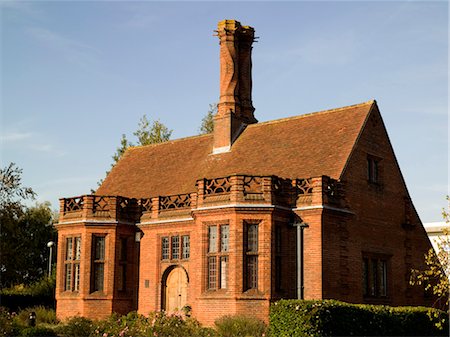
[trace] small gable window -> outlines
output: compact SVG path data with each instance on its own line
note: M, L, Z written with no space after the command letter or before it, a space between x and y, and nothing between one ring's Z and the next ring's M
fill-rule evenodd
M368 182L376 184L380 183L380 159L372 156L368 156L367 159L367 174Z

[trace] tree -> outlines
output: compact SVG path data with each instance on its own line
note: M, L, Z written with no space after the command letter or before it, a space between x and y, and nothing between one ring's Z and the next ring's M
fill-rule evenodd
M215 104L209 104L209 109L206 115L202 120L202 122L201 126L199 130L200 134L205 134L212 133L214 130L214 116L217 112L218 107L217 103L213 103Z
M22 169L18 168L15 163L10 163L8 167L0 169L0 207L3 208L9 205L20 205L20 201L17 199L34 199L36 194L30 187L25 187L21 186L21 181Z
M425 269L421 270L413 269L411 273L410 284L415 285L424 286L425 290L430 292L437 297L435 304L437 306L441 309L449 309L450 266L450 234L448 231L444 230L442 235L437 242L438 251L436 252L432 247L425 255ZM450 223L450 202L449 204L448 210L443 209L442 214L446 223ZM442 325L443 321L437 324ZM446 200L450 201L449 196Z
M158 120L154 121L150 127L150 123L145 114L140 120L138 125L138 129L133 134L137 137L138 141L138 145L147 145L165 142L169 140L173 130L169 130L165 125Z
M54 215L48 202L29 207L25 206L23 201L35 199L35 193L31 188L22 186L21 180L22 170L12 163L8 167L0 169L0 221L1 225L0 242L1 261L0 266L0 287L5 287L21 283L28 284L41 278L47 270L48 254L47 242L56 239L56 232L53 226Z
M168 129L163 123L158 120L152 122L151 124L147 118L145 114L140 120L138 124L138 129L132 134L137 137L137 145L141 146L165 142L169 140L173 131ZM120 145L112 157L113 161L110 168L114 167L124 154L129 147L136 146L127 139L125 134L122 134ZM99 186L103 183L104 179L102 179L96 184ZM109 169L106 173L107 176L109 174L110 170ZM96 191L91 190L93 194Z
M116 150L116 152L112 157L114 161L114 163L110 166L112 167L116 164L125 152L128 147L133 146L133 144L132 143L128 141L125 134L122 134L122 139L121 137L120 145Z

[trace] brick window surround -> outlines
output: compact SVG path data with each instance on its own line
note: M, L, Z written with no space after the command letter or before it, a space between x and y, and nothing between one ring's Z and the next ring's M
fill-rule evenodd
M80 283L80 270L81 248L81 236L74 236L72 237L65 237L65 250L64 273L64 291L69 291L78 292Z
M226 289L228 280L229 256L229 224L218 224L208 226L207 274L207 289L210 290Z

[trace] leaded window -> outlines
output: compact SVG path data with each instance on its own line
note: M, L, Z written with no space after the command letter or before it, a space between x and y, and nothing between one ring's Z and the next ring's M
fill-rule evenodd
M93 260L92 262L93 266L93 270L91 284L91 292L102 291L104 290L104 284L105 262L105 236L94 235L92 240L93 244Z
M258 289L258 237L259 225L255 223L247 223L245 227L246 227L244 242L245 242L245 254L244 258L245 260L244 285L245 290L254 289Z
M169 259L170 245L169 241L169 237L163 237L161 241L161 248L162 254L161 256L162 260L167 260Z
M186 235L182 236L182 242L183 246L182 253L182 259L189 259L190 257L190 239L189 235Z
M172 259L179 259L180 257L180 237L178 236L173 236L171 237L172 249Z
M208 245L207 264L208 272L207 289L209 290L226 289L228 281L228 263L229 241L229 224L223 224L221 225L213 225L208 227Z
M216 289L217 287L217 270L216 257L214 256L210 257L208 257L208 289Z
M363 293L364 297L368 297L383 298L388 296L388 257L376 254L364 254L362 264L362 281Z
M209 237L208 251L209 253L213 253L217 252L217 226L210 226L209 228L209 232L208 239Z
M79 291L80 279L80 270L81 248L81 237L67 237L65 241L65 263L64 272L65 275L64 280L64 291Z

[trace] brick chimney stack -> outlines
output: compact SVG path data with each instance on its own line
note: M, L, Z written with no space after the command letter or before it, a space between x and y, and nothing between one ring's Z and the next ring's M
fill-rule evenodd
M252 66L251 56L252 44L254 40L254 28L247 26L242 26L237 20L224 20L219 22L217 32L220 42L220 100L218 106L218 111L214 119L214 144L213 153L221 153L230 151L232 144L238 137L248 124L256 123L257 121L254 116L254 109L251 96L252 86L251 70Z

